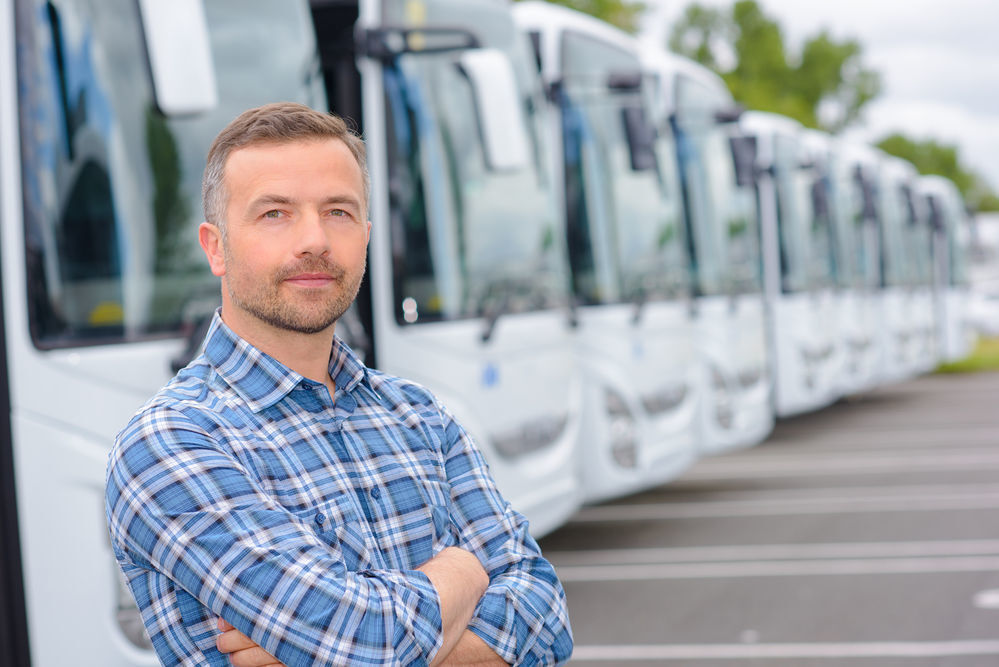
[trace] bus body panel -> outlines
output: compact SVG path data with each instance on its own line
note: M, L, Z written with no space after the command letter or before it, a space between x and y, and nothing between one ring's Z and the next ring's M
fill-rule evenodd
M764 440L773 428L774 418L771 408L771 385L766 338L766 322L762 295L748 295L740 297L707 297L698 300L700 328L698 343L707 364L705 379L708 394L702 406L702 423L705 434L702 444L703 453L713 455L758 444Z

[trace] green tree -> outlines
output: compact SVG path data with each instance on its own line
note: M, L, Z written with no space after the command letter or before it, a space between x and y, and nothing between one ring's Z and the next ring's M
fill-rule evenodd
M673 28L669 41L669 49L692 58L719 73L727 83L736 100L750 108L780 113L796 119L808 126L835 132L855 122L866 104L880 92L881 82L878 73L865 67L862 62L862 47L854 40L836 41L825 30L806 40L799 54L789 53L779 24L764 12L755 0L739 0L727 11L708 8L695 4L688 6L679 22Z
M548 0L553 4L558 4L593 16L618 27L630 33L636 33L638 26L638 20L646 9L645 3L627 0Z
M941 175L954 182L971 208L980 211L999 211L999 198L988 185L983 177L963 166L957 147L932 140L917 141L897 133L886 137L877 143L878 147L888 153L905 159L912 163L920 173Z

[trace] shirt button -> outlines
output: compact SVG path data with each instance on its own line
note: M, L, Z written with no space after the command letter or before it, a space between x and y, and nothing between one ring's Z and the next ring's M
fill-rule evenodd
M379 487L375 487L371 489L370 493L372 497L376 500L380 499L381 493Z
M314 518L315 522L319 525L323 525L326 521L326 518L324 514L320 512L316 514Z

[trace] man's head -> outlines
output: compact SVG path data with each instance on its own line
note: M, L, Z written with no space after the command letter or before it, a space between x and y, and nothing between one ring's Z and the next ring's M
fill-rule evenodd
M205 220L218 226L225 236L225 219L228 194L225 184L225 166L230 154L235 150L250 145L266 143L283 143L316 139L337 139L344 142L356 159L362 175L364 187L364 202L367 207L370 190L365 147L361 138L354 134L342 119L334 115L317 111L298 103L282 102L265 105L245 111L228 124L216 137L209 150L202 185L202 197Z
M328 331L355 298L363 273L370 224L367 220L368 177L364 165L364 145L339 118L295 104L272 104L244 112L220 133L210 149L203 186L206 221L199 230L199 238L214 273L223 279L223 318L241 335L251 340L282 330L310 334Z

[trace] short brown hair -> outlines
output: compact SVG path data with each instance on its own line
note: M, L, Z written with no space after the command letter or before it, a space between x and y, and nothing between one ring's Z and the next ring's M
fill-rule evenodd
M370 186L364 141L353 132L341 118L333 114L320 112L301 104L286 102L268 104L245 111L228 124L217 136L210 147L202 183L202 200L206 221L216 225L224 233L225 210L227 203L227 194L224 181L225 164L232 151L251 145L266 143L282 143L313 139L338 139L345 143L357 161L362 173L364 205L368 202Z

